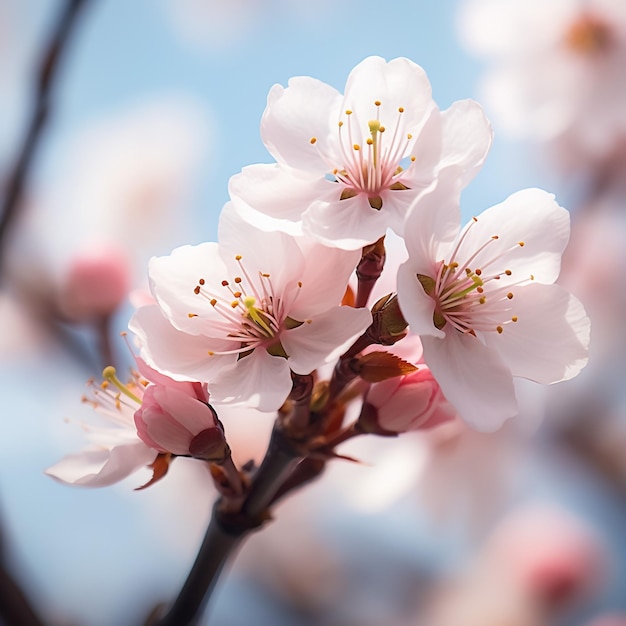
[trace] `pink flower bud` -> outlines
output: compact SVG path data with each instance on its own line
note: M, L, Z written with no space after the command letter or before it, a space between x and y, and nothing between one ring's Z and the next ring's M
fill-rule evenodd
M549 608L556 609L592 591L602 578L606 567L602 546L592 532L566 513L548 509L530 509L516 513L499 527L490 541L490 553L518 582L521 588Z
M106 248L99 248L76 256L71 263L60 292L59 304L62 314L74 321L86 321L111 315L123 301L129 291L129 270L127 258L118 250Z
M146 387L141 406L136 412L134 417L138 435L147 445L162 452L180 455L188 455L206 460L222 460L227 452L227 445L222 431L214 411L210 406L175 387L156 384Z
M418 370L408 375L389 379L382 382L373 384L368 391L365 402L374 408L376 426L384 431L392 433L397 433L433 427L453 419L457 413L444 397L438 384L427 367L421 366Z

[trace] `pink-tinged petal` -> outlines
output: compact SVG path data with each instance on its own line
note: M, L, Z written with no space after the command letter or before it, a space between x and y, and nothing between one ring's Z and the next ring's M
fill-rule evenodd
M266 412L277 410L283 404L291 390L292 385L288 362L284 358L269 355L263 348L256 348L253 353L238 360L234 368L224 372L210 387L212 399L216 402L227 404L240 404Z
M410 331L418 336L431 335L435 337L444 337L443 331L436 328L433 319L435 308L435 300L426 294L416 275L417 273L410 260L399 267L397 280L398 300L403 316L408 323Z
M546 384L567 380L578 374L587 363L590 329L590 322L581 303L561 286L533 283L516 289L511 311L517 318L518 322L505 324L502 334L490 333L486 340L489 347L497 351L514 375Z
M219 219L218 232L220 254L228 269L228 274L222 278L232 282L235 276L242 276L244 268L254 282L260 284L258 277L259 272L270 275L273 285L278 289L290 282L297 282L303 273L304 259L297 243L297 239L285 232L260 230L250 225L236 209L232 201L224 206ZM231 293L223 290L229 303L232 298ZM249 282L245 281L246 289L249 293ZM236 257L241 257L238 262Z
M450 330L443 339L426 336L422 337L425 360L446 398L456 409L463 420L477 430L487 432L495 431L509 418L515 416L518 411L513 382L512 374L495 351L489 349L476 337Z
M200 279L206 280L209 286L221 294L224 290L220 286L222 280L230 278L228 270L221 258L218 244L211 242L193 246L187 245L174 249L170 255L151 258L148 268L152 292L166 317L180 330L192 334L211 334L211 320L220 319L208 300L194 291Z
M265 145L276 161L294 168L316 172L323 176L329 168L321 152L331 142L336 142L337 122L341 104L341 95L332 87L316 79L309 77L294 77L289 80L287 89L279 85L274 85L269 92L266 108L261 121L261 135ZM314 136L317 140L316 145L310 142Z
M318 367L333 360L345 351L365 330L371 323L372 319L370 311L366 309L356 309L345 306L339 306L313 318L310 322L306 322L297 328L284 332L281 336L281 342L286 352L289 356L289 367L298 374L308 374Z
M147 388L143 400L142 405L135 414L135 423L139 437L148 445L154 447L162 452L169 452L180 455L189 454L189 446L194 436L203 431L216 426L216 421L213 411L205 404L192 397L172 388L154 385Z
M497 234L498 240L492 240L475 261L475 266L479 267L486 261L500 254L506 255L492 268L503 272L505 268L511 270L511 275L502 277L502 285L529 279L532 274L537 282L553 283L559 275L561 256L568 242L570 230L569 223L569 213L556 202L553 195L540 189L532 188L519 191L511 195L503 202L484 211L470 228L461 247L458 259L467 258Z
M209 353L232 349L233 342L223 340L221 341L199 335L192 335L179 331L170 324L157 306L141 307L130 320L129 329L136 335L140 345L140 354L150 366L178 381L185 380L209 382L224 369L233 365L237 358L237 354L223 355Z
M139 469L152 463L157 455L157 451L147 446L140 441L118 445L110 449L99 447L88 448L77 454L66 456L59 462L46 470L46 474L61 482L72 485L90 487L102 487L111 485L124 479Z
M477 102L470 100L456 101L448 110L442 112L443 128L443 143L440 170L455 165L462 173L461 186L466 186L481 168L491 146L493 133L489 122L485 116L481 107Z
M404 230L404 237L409 256L409 261L416 272L430 277L436 263L446 257L459 231L461 214L459 202L459 186L458 169L449 166L431 186L416 198L407 215Z
M407 165L405 170L396 179L415 192L430 185L436 176L435 171L440 161L442 145L443 118L441 112L436 108L431 111L426 122L419 133L413 137L410 153L411 163Z
M319 201L312 204L303 217L303 230L325 244L347 250L355 250L376 241L386 232L388 219L384 210L378 210L371 208L365 195L361 194L354 197L332 202Z
M229 192L240 214L253 225L263 230L271 230L276 229L294 235L302 234L300 221L303 213L311 203L320 199L329 201L340 198L341 191L340 186L319 174L309 176L304 172L276 164L255 164L243 168L241 172L231 177L229 184Z
M428 119L431 112L436 106L432 99L432 90L425 72L420 66L406 58L397 58L388 62L380 57L373 56L365 59L351 71L346 83L342 108L352 110L356 120L355 129L367 131L369 119L379 119L389 129L395 128L396 123L400 123L400 131L404 134L410 133L416 137ZM405 110L399 115L400 106ZM380 102L378 109L373 103Z
M176 381L151 367L140 357L135 357L138 372L145 379L154 384L175 388L179 391L203 401L209 402L208 393L199 383L185 381Z
M330 248L309 238L301 237L298 242L306 262L300 280L302 287L298 296L289 312L290 317L300 321L317 315L340 303L344 295L350 277L354 271L361 257L361 250L343 250L339 248Z

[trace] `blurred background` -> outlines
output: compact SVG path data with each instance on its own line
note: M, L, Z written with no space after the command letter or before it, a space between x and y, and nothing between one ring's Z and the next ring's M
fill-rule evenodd
M623 0L534 0L398 0L390 6L368 0L230 0L86 0L67 42L52 89L50 108L15 215L3 227L0 262L0 556L46 624L98 626L141 623L155 604L173 599L192 562L206 526L215 495L202 467L179 458L164 481L140 493L141 476L98 491L61 485L42 473L66 454L80 450L93 412L80 401L87 379L98 376L106 362L130 365L130 354L119 335L147 287L146 260L182 244L213 240L229 177L248 164L272 160L260 140L259 125L270 86L298 75L311 75L342 90L349 71L366 56L408 57L425 68L441 110L460 98L481 101L494 125L494 145L483 168L461 197L466 219L525 187L545 187L572 213L572 238L560 279L585 303L593 324L591 363L578 379L549 389L519 384L521 416L490 436L455 427L388 440L356 442L345 451L366 461L359 466L336 462L317 483L278 506L275 521L245 543L228 575L222 580L204 622L222 625L621 626L626 625L626 400L624 388L626 289L621 270L626 260L626 5ZM6 194L34 111L36 78L53 30L67 3L62 0L0 0L0 189ZM235 413L222 416L236 458L241 462L262 455L272 426L269 417Z

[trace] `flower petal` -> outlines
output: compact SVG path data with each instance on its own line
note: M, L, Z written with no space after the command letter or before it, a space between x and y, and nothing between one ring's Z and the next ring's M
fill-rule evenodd
M210 388L212 400L218 403L231 404L240 404L263 411L275 411L282 405L291 391L292 383L288 362L285 358L269 355L263 348L257 348L249 355L238 360L235 367L223 373Z
M119 445L109 449L101 447L90 447L79 453L66 456L59 462L46 470L46 474L64 483L80 486L91 487L101 487L108 486L122 480L137 470L152 463L158 454L157 450L148 447L141 440L136 442Z
M546 384L567 380L578 374L587 363L590 329L590 322L581 303L561 286L532 283L516 290L513 302L513 313L517 316L518 322L506 324L501 334L491 333L486 337L487 345L497 351L514 375Z
M557 204L554 195L540 189L532 188L519 191L511 195L503 202L484 211L468 231L462 244L457 258L462 259L468 258L494 236L498 235L498 240L493 240L474 261L477 268L487 260L499 254L504 256L494 269L504 270L503 264L511 271L511 276L502 276L501 285L529 279L531 274L537 282L553 283L559 275L561 256L568 242L570 230L569 223L569 213ZM524 242L522 248L518 242Z
M235 365L237 354L228 355L211 354L209 353L232 349L232 342L220 341L200 335L193 335L179 331L171 325L161 312L158 306L153 305L139 308L129 322L129 328L138 338L141 356L151 366L175 380L188 380L206 382L211 381L222 369Z
M469 99L456 102L441 114L443 122L443 142L440 169L455 165L463 173L461 187L466 186L479 170L483 163L491 146L493 133L489 122L485 116L481 106L476 102Z
M261 123L261 135L265 145L276 161L294 168L316 172L323 176L329 168L319 148L336 141L337 121L341 104L341 95L332 87L316 79L307 76L290 78L287 89L277 84L272 87L268 95L267 104ZM310 140L315 136L319 144L312 145Z
M368 200L362 193L356 196L342 200L330 202L319 201L312 204L303 216L303 230L325 244L347 250L355 250L374 242L386 233L388 217L384 210L376 210L369 205Z
M263 230L271 230L276 229L294 235L302 234L300 221L303 213L311 203L317 200L326 200L339 199L340 191L339 186L320 175L308 176L304 173L278 164L255 164L243 168L241 172L231 177L229 183L229 192L235 204L235 208L249 223Z
M488 432L497 430L507 419L516 415L518 411L512 375L510 371L495 352L486 347L479 339L469 334L462 334L456 331L449 331L443 339L426 336L422 337L424 352L424 358L447 400L455 407L463 420L477 430Z
M289 331L284 332L281 337L282 344L289 357L289 364L292 370L299 374L308 374L325 363L329 362L344 352L365 330L371 323L372 319L370 311L364 308L360 309L344 306L338 306Z

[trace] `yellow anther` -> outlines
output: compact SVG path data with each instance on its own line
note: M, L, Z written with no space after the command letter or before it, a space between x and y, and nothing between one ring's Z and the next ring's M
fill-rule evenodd
M511 292L510 291L507 295L508 300L509 299L512 299L514 296L515 295Z
M217 302L217 300L213 298L213 299L210 300L210 304L213 306L216 306Z
M416 156L412 155L410 158L411 161L414 162L416 161Z
M407 139L410 140L413 138L413 135L410 133L407 134Z
M374 103L376 107L381 106L381 101L379 100L376 100Z
M521 247L522 247L526 244L525 243L524 241L520 241L519 243L518 241L518 245Z
M512 275L512 271L508 269L504 271L507 276L511 276Z
M239 301L235 300L233 301L232 301L230 305L233 309L238 307L239 303Z
M368 138L366 141L367 144L371 146L374 142L372 138Z
M310 140L311 145L312 144L315 144L317 140L317 138L316 137L312 137Z
M347 115L351 115L352 114L352 110L349 110L349 109L345 111L346 116Z
M339 121L338 124L339 127L342 127L343 125L343 121Z
M504 331L503 330L502 326L497 326L496 329L499 334L500 334Z
M196 295L200 294L201 289L200 286L197 286L194 288L194 292Z
M379 128L379 132L383 133L386 130L384 126L382 124Z
M516 322L518 321L518 317L517 316L513 316L511 319L512 322Z
M242 282L242 278L240 277L236 277L235 276L234 281L236 284L240 284Z
M116 369L112 366L108 366L103 369L102 375L105 380L112 384L128 397L139 404L141 404L141 399L131 392L126 385L123 384L117 377L116 373Z
M188 318L194 318L198 316L197 314L193 313L188 313Z
M479 302L480 304L484 304L486 301L486 296L482 296L479 298Z
M404 111L404 107L399 107L398 110L399 113L403 113Z
M236 261L240 261L242 259L242 255L236 255L235 258Z
M353 147L353 148L355 151L359 151L360 150L360 146L358 144L354 144Z

